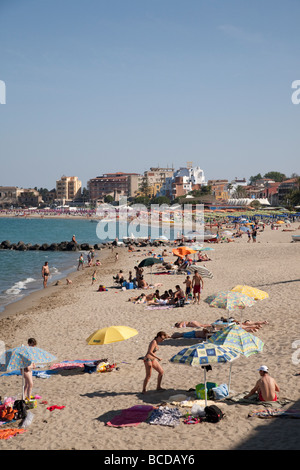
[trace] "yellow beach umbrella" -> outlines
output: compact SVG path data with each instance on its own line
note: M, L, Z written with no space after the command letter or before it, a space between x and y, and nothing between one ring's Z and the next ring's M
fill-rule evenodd
M103 328L96 331L87 338L86 340L89 345L101 345L113 343L123 341L138 334L138 331L132 328L125 326L111 326L109 327ZM114 349L113 354L114 356ZM114 362L115 364L115 359Z
M254 299L255 300L261 300L265 299L269 297L269 294L266 292L250 286L244 285L238 285L231 289L232 292L239 292L244 294Z
M127 339L138 334L138 331L132 328L125 326L112 326L103 328L96 331L88 337L86 341L87 341L89 345L102 345L122 341Z

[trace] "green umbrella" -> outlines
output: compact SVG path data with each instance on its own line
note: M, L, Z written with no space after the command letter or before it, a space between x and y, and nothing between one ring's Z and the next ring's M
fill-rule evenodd
M152 267L155 263L156 264L162 263L162 259L149 257L141 261L138 267L151 267L151 284L152 282Z

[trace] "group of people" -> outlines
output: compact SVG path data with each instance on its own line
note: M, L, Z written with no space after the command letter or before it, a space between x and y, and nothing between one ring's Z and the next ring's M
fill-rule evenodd
M159 391L165 390L162 387L162 381L164 372L160 362L163 360L157 354L161 343L170 337L165 331L159 331L153 340L149 344L147 352L143 359L145 367L145 379L144 379L142 392L144 395L147 391L147 386L151 377L153 368L158 373L156 390ZM266 365L262 365L258 370L260 377L254 386L244 398L249 398L253 396L257 396L258 400L263 402L270 401L277 401L278 399L277 393L281 390L280 389L274 378L270 376L268 367Z
M138 304L142 303L146 303L149 305L168 305L175 305L180 302L182 306L185 300L194 300L195 303L200 303L200 296L203 289L203 279L199 273L196 270L192 279L188 275L184 281L185 287L185 291L178 285L175 286L175 291L171 290L173 289L165 290L162 295L157 288L154 292L147 295L143 293L138 296L133 297L128 300ZM123 273L122 272L114 279L118 282L123 282ZM139 278L139 281L144 280Z

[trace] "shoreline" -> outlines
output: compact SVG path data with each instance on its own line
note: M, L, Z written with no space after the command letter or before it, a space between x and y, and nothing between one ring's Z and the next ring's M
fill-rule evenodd
M29 309L34 307L38 307L40 301L48 297L54 296L59 293L62 288L67 287L66 283L62 284L66 279L70 279L71 281L76 280L85 274L81 271L69 271L73 268L67 268L57 279L48 284L46 288L43 288L41 278L41 287L34 290L28 294L24 293L23 297L17 300L13 301L8 304L4 306L3 310L0 311L0 320L6 317L10 317L16 314L21 313ZM103 249L101 250L94 250L97 257L101 262L105 260L104 252L108 249ZM86 268L85 266L84 272Z

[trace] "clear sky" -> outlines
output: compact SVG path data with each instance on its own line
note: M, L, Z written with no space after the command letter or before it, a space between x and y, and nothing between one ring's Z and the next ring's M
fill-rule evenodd
M207 179L235 179L277 170L289 176L294 172L299 174L300 122L300 106L292 103L292 82L300 79L300 0L27 0L0 0L0 79L6 84L6 104L0 104L0 185L54 188L56 182L62 175L79 177L85 187L87 180L106 172L125 171L142 173L151 166L185 166L189 160L202 168Z

